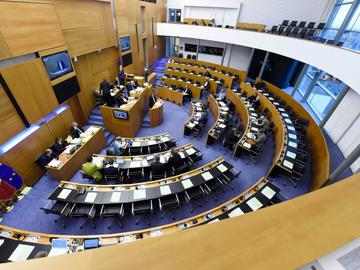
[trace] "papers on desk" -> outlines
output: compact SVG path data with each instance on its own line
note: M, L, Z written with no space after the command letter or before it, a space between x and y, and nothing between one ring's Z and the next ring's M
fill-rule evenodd
M196 125L194 123L190 122L186 125L190 128L192 128Z
M51 160L48 164L48 166L56 168L60 167L62 164L63 163L59 160L54 158L54 159Z
M207 223L211 224L209 223L214 223L220 221L218 218L213 220Z
M133 240L132 237L132 235L128 235L120 237L120 242L124 243L129 242Z
M193 185L193 184L190 179L185 179L187 180L184 180L181 182L184 188L187 189L192 187Z
M219 124L219 128L223 129L227 127L226 126L225 124Z
M104 158L99 156L94 156L92 160L92 163L96 165L98 168L102 168L103 166L103 164Z
M148 167L149 165L148 161L145 159L144 158L141 162L142 167Z
M291 158L294 159L296 158L296 154L290 151L287 151L286 153L286 157L287 156Z
M33 251L35 247L30 245L20 244L19 244L8 259L13 262L21 261L25 261L30 255L32 251Z
M91 136L92 134L90 132L86 131L80 134L80 138L86 138Z
M65 239L53 239L52 242L52 248L50 251L48 256L55 256L62 255L68 253L69 248L67 246L67 240Z
M137 168L142 167L141 164L141 162L139 161L131 161L130 164L130 166L128 167L133 168Z
M7 238L10 237L11 233L12 235L12 231L3 229L0 234L0 236L7 237Z
M200 112L198 112L194 115L197 117L201 117L202 113Z
M63 153L68 154L69 154L73 151L75 150L76 145L70 145L66 147Z
M297 147L297 143L293 142L289 142L288 145L295 148Z
M230 218L242 215L245 213L238 207L236 208L227 215L230 217Z
M290 169L293 169L293 163L287 160L284 160L283 163L284 166Z
M154 145L158 143L154 140L149 140L148 143L148 145Z
M255 111L255 109L251 107L250 109L249 107L249 111Z
M160 138L160 141L162 142L166 142L170 140L170 138L168 137L164 137Z
M248 149L252 148L251 147L251 144L250 144L245 141L244 140L243 145L244 147Z
M150 236L153 237L161 236L163 233L161 230L154 230L156 231L151 231Z
M277 102L272 103L277 106L279 105L281 105Z
M119 164L124 164L125 162L125 160L121 158L117 157L116 159L116 163Z
M257 114L255 113L250 113L251 116L256 117L257 117Z
M38 243L40 238L40 236L38 235L31 235L27 236L24 240L24 241L34 243Z
M286 111L282 108L278 108L279 111L284 112Z
M286 118L285 121L286 123L291 124L292 124L292 121L290 119Z
M121 192L112 192L112 194L110 200L111 202L116 203L120 202L121 194Z
M165 196L171 194L171 190L169 186L167 185L163 185L165 186L160 186L160 191L161 195Z
M287 125L288 130L295 131L295 128L292 126Z
M138 147L142 144L141 143L137 141L133 141L132 144L132 146L137 147Z
M209 172L204 172L206 173L202 173L201 175L205 181L207 181L213 179L213 177L211 173Z
M59 194L57 197L58 199L62 199L65 200L71 192L73 190L69 189L63 189Z
M179 156L183 159L185 158L185 154L182 152L178 152Z
M133 195L133 199L135 200L142 199L146 198L146 191L145 189L141 189L139 190L134 190Z
M254 211L255 211L262 207L264 205L256 198L254 197L246 202L250 208Z
M218 169L222 172L224 172L228 170L228 169L225 165L221 164L217 166L217 170Z
M270 187L267 186L260 192L269 199L272 199L276 193L275 191L270 188Z
M294 134L289 134L289 136L288 134L289 138L296 140L297 138L298 137Z
M186 150L186 152L189 156L197 152L196 151L194 148L190 148Z
M271 97L267 98L272 101L275 99Z
M86 197L84 201L86 202L84 203L93 203L95 200L97 196L97 193L95 192L90 192L88 193L87 193Z
M290 116L286 113L281 113L281 115L285 117L289 117Z
M255 132L259 131L259 129L255 127L251 127L251 129L250 130Z

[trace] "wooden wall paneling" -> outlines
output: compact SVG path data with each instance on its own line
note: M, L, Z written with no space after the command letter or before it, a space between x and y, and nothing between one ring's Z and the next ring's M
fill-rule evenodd
M108 46L115 46L116 44L116 36L115 32L113 16L111 6L111 4L106 2L100 2L98 3L101 7L103 24L105 36L106 44Z
M13 168L23 177L25 185L30 186L34 185L39 178L44 174L44 170L39 167L35 162L38 157L47 147L53 143L53 138L51 133L46 124L44 124L37 130L23 141L4 154L0 158L1 162L5 163Z
M34 59L29 61L2 69L0 71L20 107L29 123L34 123L54 110L59 105L51 85L50 80L41 59Z
M79 97L78 95L75 95L68 100L67 103L69 105L72 112L73 118L74 116L75 121L82 125L84 125L86 122L87 118L84 117L83 111L80 104Z
M2 144L14 136L25 128L25 126L5 92L1 85L0 86L0 131L1 129L0 136L0 145Z
M8 48L12 55L12 56L16 56L34 52L49 48L56 47L64 45L64 40L55 10L54 6L50 3L44 3L16 2L4 1L0 3L0 29L5 40Z
M55 5L57 14L59 18L60 24L63 31L66 30L86 28L99 27L103 26L102 19L102 14L100 9L100 5L96 1L86 0L79 1L69 0L51 0Z
M64 139L68 136L70 127L72 122L75 121L74 117L70 108L68 108L60 114L55 117L45 124L48 126L49 130L53 137L54 138L59 137Z
M2 34L0 30L0 60L5 59L11 57L11 54L6 43L5 39L4 39Z

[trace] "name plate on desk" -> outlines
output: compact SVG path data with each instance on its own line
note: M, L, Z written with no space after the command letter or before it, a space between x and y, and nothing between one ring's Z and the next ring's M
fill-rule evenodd
M128 120L128 113L126 112L121 111L117 110L114 110L113 113L114 117L118 119Z

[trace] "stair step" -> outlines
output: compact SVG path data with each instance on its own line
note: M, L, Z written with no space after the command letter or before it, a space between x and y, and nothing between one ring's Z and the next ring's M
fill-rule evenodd
M93 121L88 121L89 126L90 125L93 125L102 126L103 128L104 124L103 122Z

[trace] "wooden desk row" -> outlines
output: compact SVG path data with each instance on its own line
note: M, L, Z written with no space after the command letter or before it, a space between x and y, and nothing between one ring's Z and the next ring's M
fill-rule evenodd
M185 122L184 127L184 136L186 136L190 135L193 129L199 124L200 124L200 120L203 115L201 114L208 114L207 108L203 108L203 103L202 103L198 101L196 102L191 102L189 113L190 114L190 118Z
M238 22L236 25L236 29L245 30L249 30L261 32L264 32L265 30L266 25L262 24L248 23L244 23Z
M100 107L103 119L104 119L105 128L113 133L118 136L130 137L134 137L137 133L141 127L142 120L144 116L149 110L149 98L153 91L152 85L149 85L141 92L136 100L131 103L125 104L118 108L111 107L107 106L102 106Z
M204 19L188 18L184 18L183 22L186 24L190 24L190 25L194 22L192 21L196 21L198 25L203 25L204 23L208 26L211 26L212 25L212 21L209 19Z
M239 82L242 81L246 81L247 75L246 71L241 71L234 68L223 66L221 65L208 62L191 59L180 58L176 57L173 57L168 60L170 61L173 59L175 62L193 65L197 65L201 67L211 68L215 70L218 73L227 74L233 76L234 76L234 80Z
M52 178L58 181L71 179L79 169L84 162L86 162L87 157L95 153L99 153L102 149L106 147L106 142L102 127L92 126L86 130L90 134L85 138L80 138L75 140L82 141L79 145L76 146L76 151L72 154L67 154L64 152L59 156L60 164L54 167L50 166L52 162L45 167Z
M198 74L205 77L205 78L209 80L214 80L217 84L217 85L221 83L222 80L224 85L224 86L228 88L231 88L235 77L233 76L228 75L209 69L207 69L200 67L190 65L178 63L167 63L165 68L184 72ZM206 77L205 76L206 71L207 72L209 73L211 77Z
M246 213L258 210L272 204L273 199L280 190L263 177L248 189L226 202L214 208L192 217L161 226L146 229L115 234L93 235L68 235L46 234L22 230L17 229L0 225L0 232L4 238L9 240L0 247L0 261L6 261L19 243L35 247L28 259L32 259L38 251L50 251L52 239L67 239L70 249L76 252L84 250L84 241L88 239L93 239L98 238L100 247L137 241L141 239L151 238L169 234L209 223L213 223L222 219L240 216ZM8 252L3 252L5 250Z
M214 117L215 118L215 122L211 129L208 132L206 144L210 145L215 141L213 140L217 140L224 134L226 127L225 121L228 116L229 112L229 108L226 106L220 106L218 101L216 100L214 96L210 95L208 99L209 103L209 107L210 111Z
M311 190L317 189L323 186L325 182L329 179L330 171L330 156L328 150L326 141L320 127L319 127L311 116L301 104L300 104L293 98L279 88L269 83L270 82L263 81L270 91L271 91L282 99L287 105L291 107L296 114L300 117L308 120L309 124L307 128L307 140L310 146L312 167L312 181Z
M202 86L198 85L199 86L195 86L194 84L184 81L175 79L163 77L162 80L168 87L171 87L176 86L177 89L180 86L184 88L184 89L188 86L192 94L193 98L198 100L201 98L202 90Z
M198 74L186 72L183 69L182 71L170 69L166 69L165 72L165 74L169 75L171 77L176 77L177 79L181 79L179 78L184 77L186 81L193 80L193 82L200 82L201 85L205 85L204 84L207 80L209 83L209 92L212 94L216 94L218 83L214 80L210 78L205 78L207 77Z
M182 106L184 101L184 96L186 95L182 93L173 89L169 86L162 86L157 88L157 95L164 100L175 103L176 104L180 106Z

